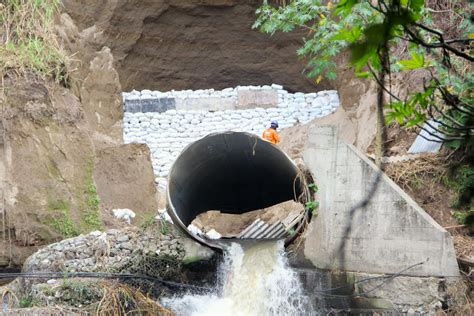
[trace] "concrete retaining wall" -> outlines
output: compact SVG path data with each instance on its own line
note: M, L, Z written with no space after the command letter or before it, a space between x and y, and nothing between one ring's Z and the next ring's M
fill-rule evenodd
M367 158L354 147L339 139L335 128L328 126L319 126L315 125L310 128L309 136L304 153L305 163L314 176L319 188L320 209L318 217L312 221L307 232L304 251L305 255L316 267L324 269L334 269L372 273L395 273L421 261L425 263L403 272L407 275L422 276L454 276L459 274L453 243L449 233L438 224L400 188L386 176L382 176L375 192L367 205L355 210L351 217L351 209L366 197L378 172L378 168Z

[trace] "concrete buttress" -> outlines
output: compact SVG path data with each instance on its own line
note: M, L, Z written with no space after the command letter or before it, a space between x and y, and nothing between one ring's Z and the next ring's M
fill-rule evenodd
M383 173L380 178L375 191L366 205L357 207L370 193L379 170L368 158L351 145L346 144L338 135L335 127L312 125L304 151L304 159L307 166L312 173L319 188L318 197L320 201L319 214L310 224L305 237L304 254L317 268L332 269L370 273L395 273L421 262L423 263L405 271L404 275L421 276L458 276L459 272L451 235L434 220L407 194Z

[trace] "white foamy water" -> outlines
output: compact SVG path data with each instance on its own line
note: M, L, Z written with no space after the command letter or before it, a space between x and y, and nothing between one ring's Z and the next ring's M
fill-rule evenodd
M227 250L219 272L220 286L213 294L203 295L192 295L163 299L162 303L172 309L178 315L220 316L231 315L235 316L268 315L300 315L309 313L303 309L307 306L303 298L301 286L297 274L288 267L284 251L283 241L263 241L247 245L243 245L233 242Z

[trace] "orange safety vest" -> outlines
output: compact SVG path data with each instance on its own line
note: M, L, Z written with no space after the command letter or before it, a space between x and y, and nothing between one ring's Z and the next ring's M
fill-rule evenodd
M274 144L277 144L279 141L280 143L280 137L276 130L272 128L267 128L263 133L262 138Z

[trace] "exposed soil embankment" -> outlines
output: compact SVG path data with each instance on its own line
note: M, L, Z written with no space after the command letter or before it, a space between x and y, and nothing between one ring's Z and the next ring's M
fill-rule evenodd
M0 267L21 265L26 257L42 246L57 240L110 226L119 225L110 214L110 208L130 208L138 212L139 217L155 212L157 207L151 162L148 148L122 146L122 124L123 112L118 75L113 66L113 56L107 47L96 47L94 29L80 33L67 13L58 17L55 29L61 46L77 59L69 74L69 86L27 72L13 71L5 73L0 97L2 142L1 161L3 206L0 210ZM121 179L112 178L117 173L130 180L136 176L136 181L127 181L127 189L120 193L124 202L109 203L119 193L110 189L109 182L120 183ZM111 152L115 155L115 159L106 156ZM119 160L129 161L124 166Z
M338 125L346 139L364 151L372 144L375 133L375 115L376 85L367 80L357 79L348 65L348 54L336 58L338 79L316 84L304 75L305 62L297 56L296 51L302 44L303 31L284 33L280 32L270 36L251 29L255 19L255 11L260 3L255 1L224 0L184 1L106 1L99 2L88 0L81 1L65 0L65 9L84 32L93 29L102 31L94 38L96 43L110 47L115 59L115 63L124 90L139 89L157 89L163 91L174 89L192 89L209 88L220 89L242 85L281 84L289 91L312 92L327 89L337 89L340 97L342 108L323 122ZM392 79L396 89L396 78Z
M102 43L110 47L116 60L116 64L124 90L139 89L157 89L163 91L174 89L192 89L211 88L220 89L242 85L258 85L276 83L283 84L288 90L307 92L332 88L332 83L324 83L316 85L302 73L305 66L304 61L297 57L296 50L302 43L303 32L279 33L271 37L251 28L255 20L255 11L260 3L256 1L220 0L188 1L78 1L68 0L64 2L66 10L81 28L87 28L95 25L103 31Z

